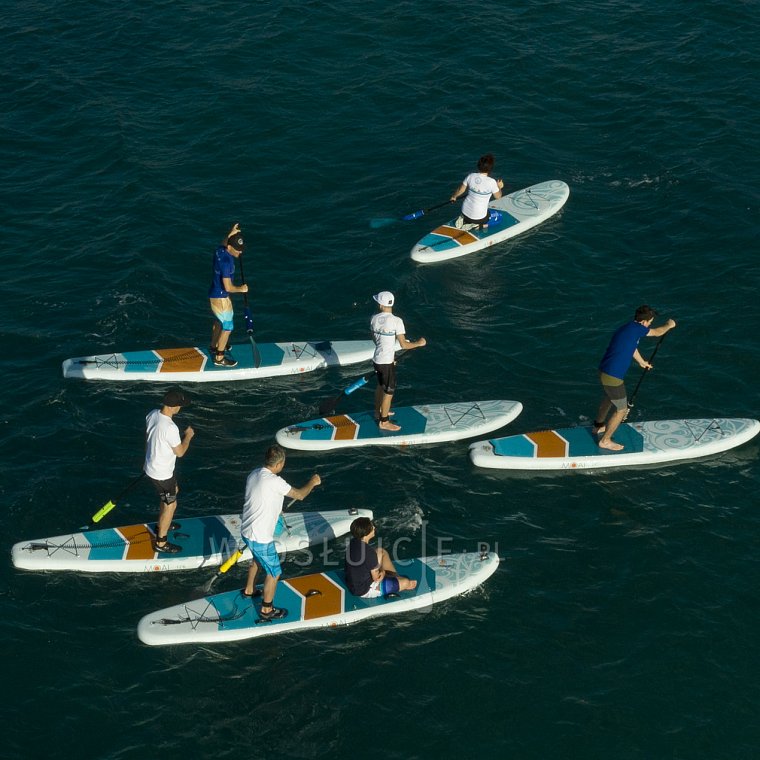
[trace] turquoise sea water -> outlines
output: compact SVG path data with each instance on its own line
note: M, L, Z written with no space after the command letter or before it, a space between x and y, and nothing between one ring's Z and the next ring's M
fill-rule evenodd
M587 422L598 404L595 367L611 332L646 301L677 320L637 398L634 419L758 415L758 283L758 2L538 3L408 2L117 3L99 2L18 2L5 9L0 25L4 51L0 153L4 267L0 337L5 358L0 471L5 545L78 527L140 471L144 417L164 392L160 386L62 381L59 362L72 355L153 346L207 345L211 322L206 299L211 252L233 220L240 220L250 245L245 262L259 340L365 338L377 290L393 289L410 335L429 342L402 365L398 404L496 398L519 399L526 410L504 433ZM520 758L751 758L758 749L758 441L713 459L666 468L540 476L478 471L468 463L466 443L418 448L291 455L285 475L299 485L317 468L325 482L301 508L372 507L387 540L410 536L405 556L490 543L505 560L485 587L428 612L234 645L149 649L135 639L135 624L146 612L191 598L209 572L139 577L25 573L2 563L3 756L24 758L337 757L427 758L447 754ZM280 426L314 416L317 405L364 371L350 368L264 381L191 387L195 405L179 419L198 433L179 471L184 515L237 512L245 479ZM488 149L510 189L557 178L570 184L571 196L562 214L513 242L439 266L416 266L407 255L414 242L449 214L446 208L416 222L371 229L370 219L397 216L443 201ZM155 497L144 485L130 494L107 519L116 526L152 515ZM346 412L372 404L366 388L346 401ZM218 583L219 591L243 582L240 569ZM284 573L304 572L291 557Z

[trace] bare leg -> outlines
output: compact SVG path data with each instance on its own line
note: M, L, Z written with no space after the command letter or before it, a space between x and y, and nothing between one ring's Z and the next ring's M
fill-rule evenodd
M274 598L277 584L280 576L274 576L266 575L263 586L262 603L262 608L271 608Z
M381 415L381 408L384 394L381 386L377 384L376 388L375 395L374 403L375 401L375 418L379 418Z
M399 583L399 588L401 591L414 589L417 585L417 581L398 574L387 551L378 547L377 552L381 567L387 574L396 577Z
M219 341L221 330L221 324L217 319L214 323L212 330L211 346L216 347Z
M162 501L160 504L159 516L157 522L156 533L157 537L166 537L171 525L177 505L177 500L176 500L170 504L167 504Z
M227 346L228 341L231 331L220 330L220 333L216 344L217 353L224 353Z
M382 395L382 401L380 411L380 419L390 416L390 407L392 402L393 396L384 392ZM397 431L402 428L398 425L387 420L379 422L379 428L383 430L392 431Z
M259 566L255 559L253 559L249 568L246 584L244 589L244 593L249 596L253 595L255 588L255 580L259 570Z
M606 420L612 406L610 399L606 396L604 396L599 406L595 421L604 423Z
M609 420L604 433L598 442L598 447L615 451L623 450L624 446L611 440L612 436L625 418L628 411L626 407L615 412Z

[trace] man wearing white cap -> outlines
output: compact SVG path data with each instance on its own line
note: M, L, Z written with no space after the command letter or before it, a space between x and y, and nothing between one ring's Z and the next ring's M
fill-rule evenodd
M397 431L402 427L389 421L391 404L396 385L395 345L397 340L402 349L409 350L425 346L427 341L423 337L415 341L408 341L405 336L405 325L400 317L393 315L392 310L395 299L390 291L381 291L372 297L378 303L380 311L371 319L371 329L376 348L373 357L373 363L378 382L375 397L375 414L380 430Z

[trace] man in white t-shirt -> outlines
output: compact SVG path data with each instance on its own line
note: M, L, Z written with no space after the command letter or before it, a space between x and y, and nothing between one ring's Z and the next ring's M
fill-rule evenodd
M321 481L320 475L314 474L302 488L294 488L279 476L285 465L286 456L284 448L276 444L266 450L264 466L251 471L247 479L241 529L242 539L251 551L253 557L242 596L250 598L261 595L262 601L259 616L264 621L282 618L287 615L287 610L273 606L274 597L281 570L279 559L274 541L274 534L283 509L283 500L285 496L299 501L305 499ZM263 594L256 589L255 582L260 566L265 572Z
M462 205L461 215L456 221L456 227L468 229L477 226L482 229L488 226L489 216L489 203L492 196L497 199L502 197L502 191L504 184L501 179L495 180L489 176L495 162L493 155L489 153L481 157L478 162L477 172L469 174L451 197L452 202L456 201L463 193L467 192Z
M405 334L405 328L403 320L392 313L395 297L390 291L382 291L372 297L378 303L380 311L372 317L371 324L372 336L376 346L373 358L374 368L378 383L375 396L375 414L380 430L397 431L402 427L389 421L391 403L396 387L395 345L397 340L402 349L408 350L426 346L425 337L415 341L407 341Z
M172 521L177 505L178 486L175 474L176 458L184 456L194 435L194 429L188 425L181 439L178 427L171 418L191 402L183 392L177 389L171 389L164 395L161 409L155 409L146 416L146 451L144 471L155 487L160 499L160 508L155 537L155 549L160 553L168 553L173 554L181 551L181 547L168 541L167 534L173 525Z

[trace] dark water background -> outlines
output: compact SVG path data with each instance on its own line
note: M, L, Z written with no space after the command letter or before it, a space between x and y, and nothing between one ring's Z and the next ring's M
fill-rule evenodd
M402 367L399 403L514 397L526 405L511 432L586 422L598 403L594 369L610 333L645 301L678 320L639 396L634 419L758 415L758 339L758 1L526 3L420 2L14 2L0 20L4 56L0 139L3 264L1 336L4 364L0 474L5 545L76 528L141 469L143 417L161 396L160 387L62 381L60 361L87 352L206 342L211 324L206 298L211 251L235 219L252 244L246 258L259 340L365 337L374 291L392 289L411 336L430 342ZM434 551L441 541L457 552L488 541L506 560L485 587L424 614L219 647L149 649L133 632L143 613L190 598L209 572L138 577L24 573L2 563L3 756L11 758L374 757L752 758L758 755L758 441L717 458L669 468L538 476L477 471L466 458L467 445L290 456L287 476L298 485L317 467L326 481L303 508L372 507L388 540L412 536L406 556ZM181 418L198 432L180 471L184 515L238 511L245 477L280 426L312 415L318 403L358 374L348 368L268 381L195 386L195 407ZM487 149L511 189L554 178L568 181L572 196L560 216L493 252L421 268L407 257L413 243L448 213L373 231L370 218L400 215L444 200ZM111 526L145 518L154 508L153 494L142 486L109 517ZM353 397L346 410L372 403L367 390ZM243 569L218 585L242 583ZM291 557L284 572L303 572Z

